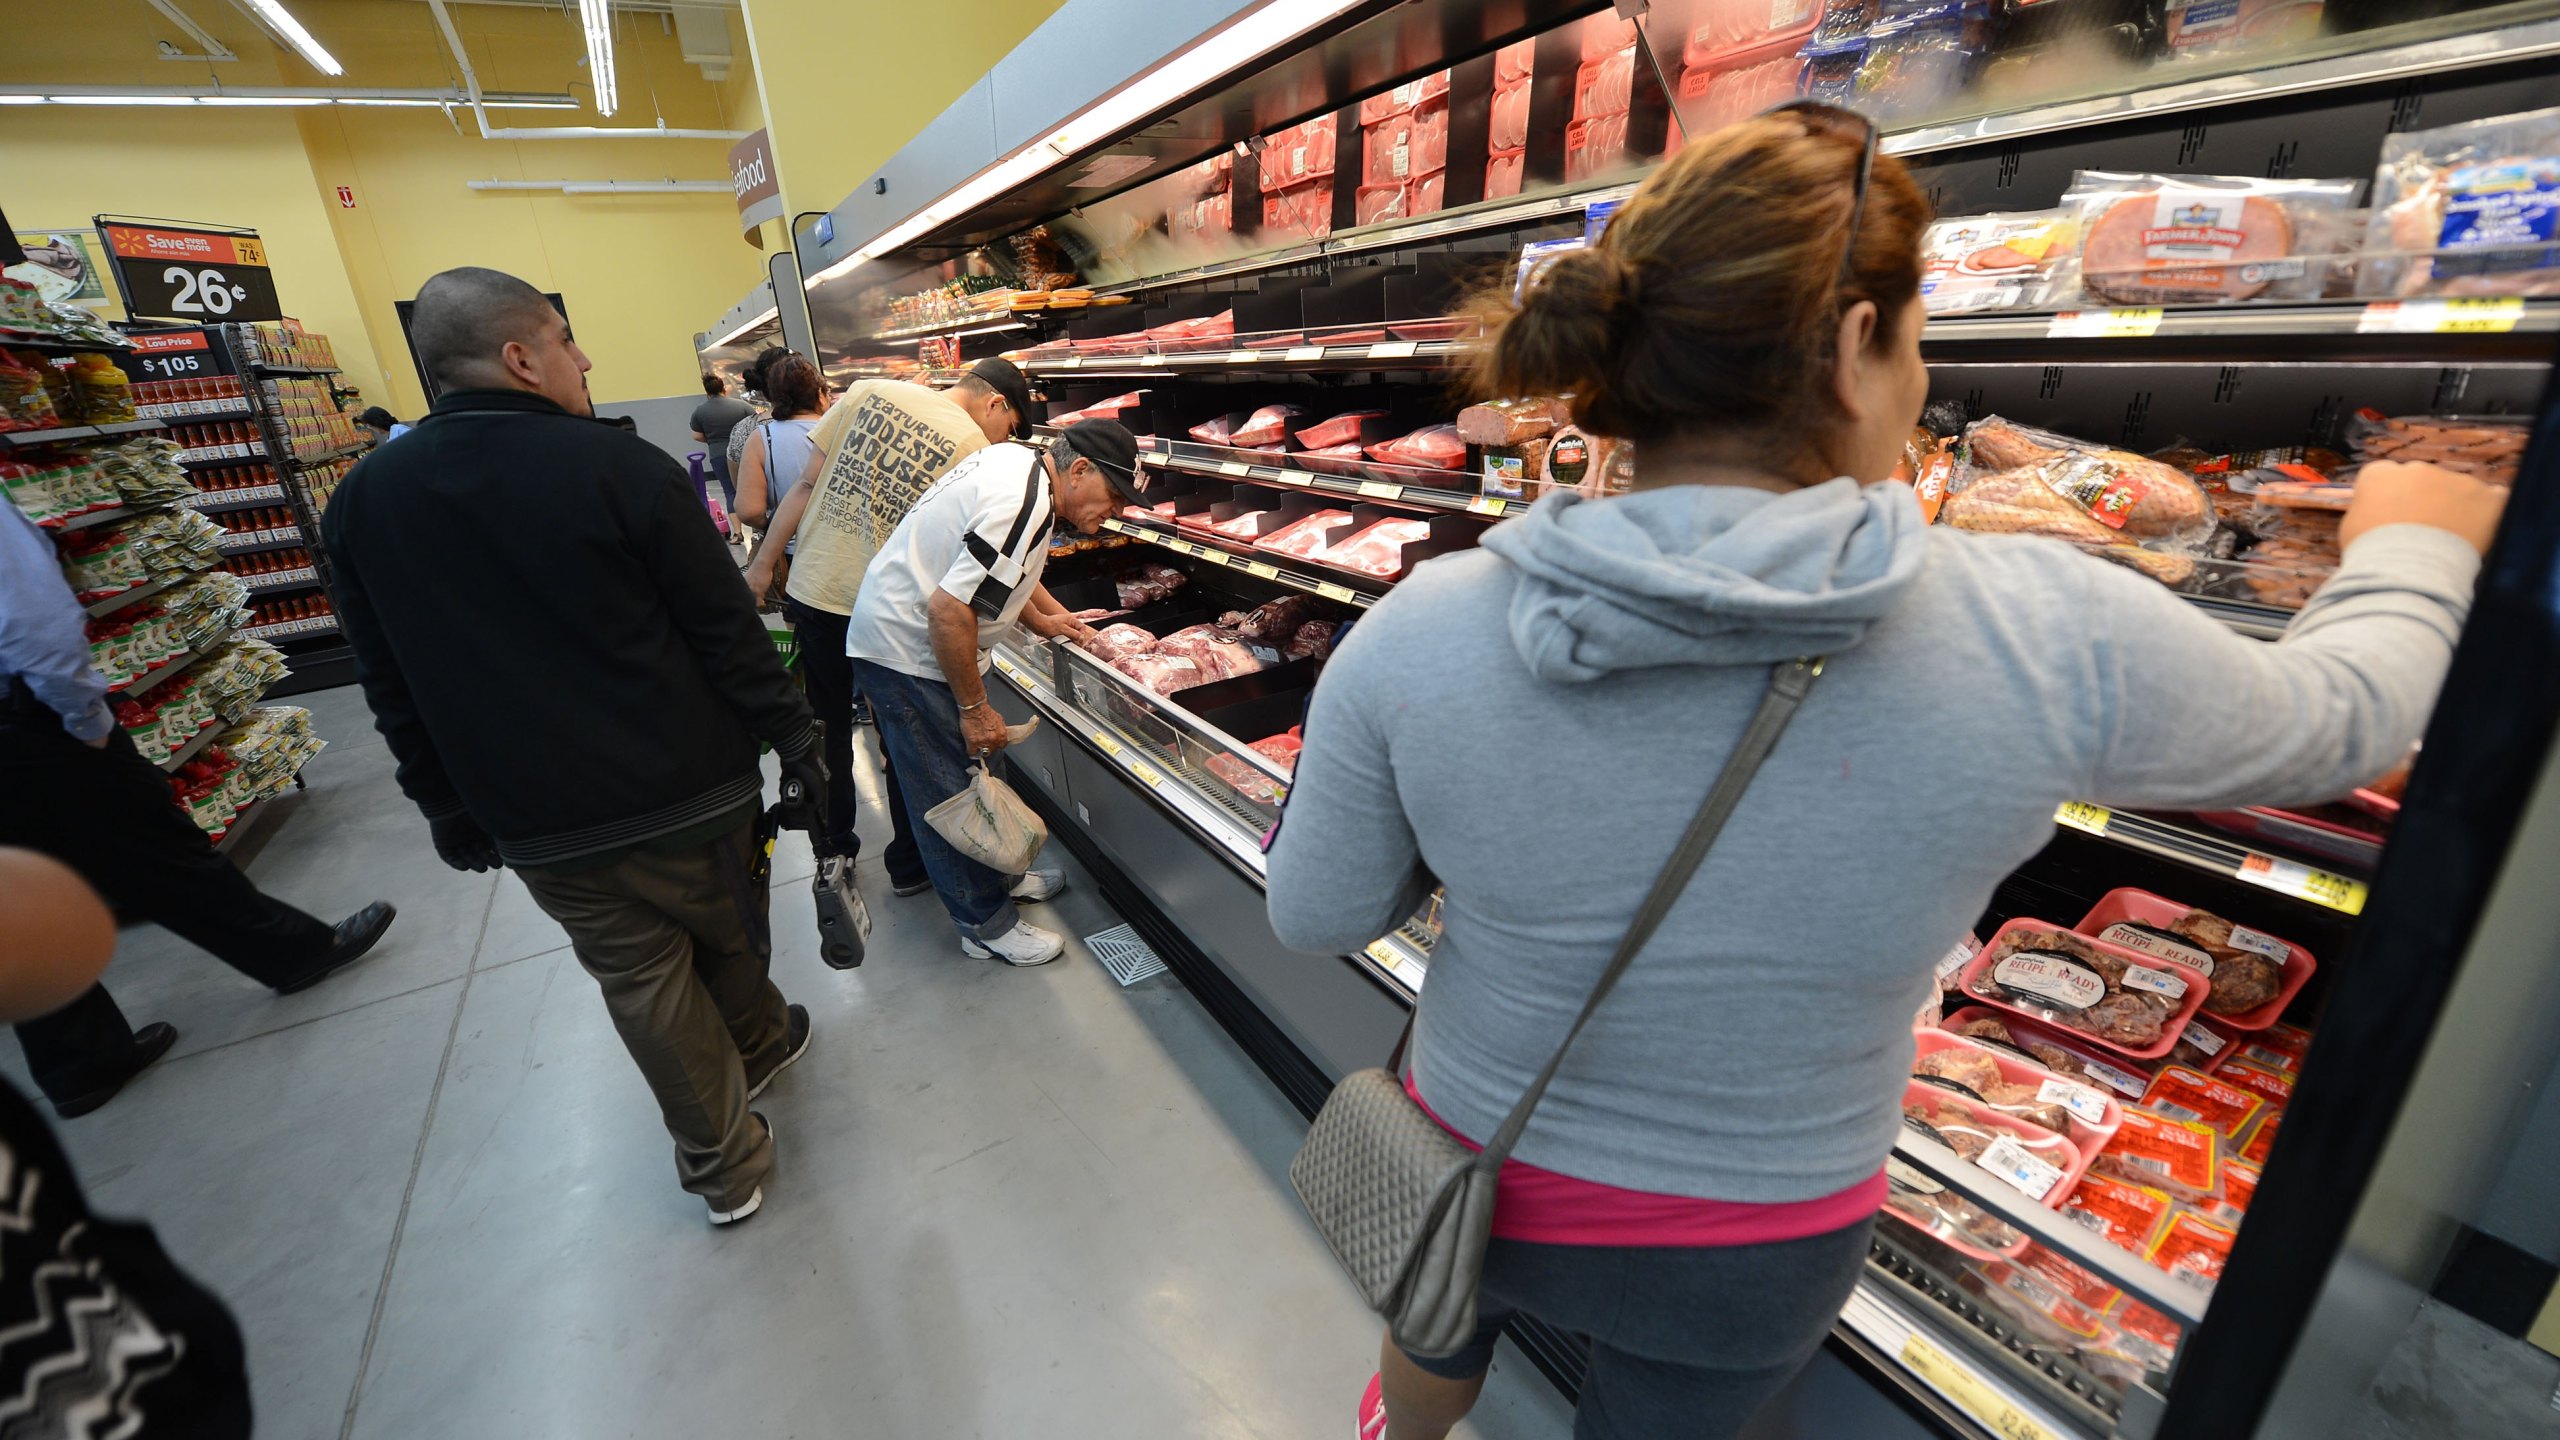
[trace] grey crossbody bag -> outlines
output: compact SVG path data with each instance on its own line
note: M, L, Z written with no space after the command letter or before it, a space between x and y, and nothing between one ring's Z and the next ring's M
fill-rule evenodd
M1346 1077L1328 1097L1290 1167L1290 1180L1332 1250L1401 1347L1420 1356L1450 1356L1472 1340L1477 1324L1477 1298L1500 1170L1576 1038L1679 897L1823 667L1819 657L1777 665L1757 711L1557 1050L1482 1151L1470 1151L1408 1096L1394 1062Z

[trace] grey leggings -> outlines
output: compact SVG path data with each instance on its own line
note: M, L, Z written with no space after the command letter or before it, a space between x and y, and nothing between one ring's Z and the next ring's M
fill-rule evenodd
M1577 1410L1574 1440L1727 1440L1810 1359L1845 1305L1866 1260L1871 1221L1794 1241L1731 1247L1585 1247L1494 1239L1489 1246L1480 1297L1480 1326L1474 1342L1453 1357L1407 1357L1428 1373L1452 1380L1484 1374L1500 1327L1520 1311L1591 1340L1590 1363Z

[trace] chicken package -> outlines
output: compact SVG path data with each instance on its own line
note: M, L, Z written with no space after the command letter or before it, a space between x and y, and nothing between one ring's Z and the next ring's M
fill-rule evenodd
M1464 467L1466 446L1454 425L1443 424L1426 427L1406 435L1368 448L1369 457L1382 463L1454 471Z
M1096 631L1080 643L1082 648L1108 661L1116 661L1123 657L1150 652L1156 648L1158 637L1143 628L1128 624L1113 624Z
M1570 418L1565 401L1556 397L1527 397L1491 401L1466 407L1459 412L1454 427L1460 440L1475 445L1506 447L1547 436Z
M2174 1044L2174 1031L2192 1016L2203 997L2205 978L2170 959L2155 967L2134 962L2115 947L2093 942L2062 927L2013 919L1964 971L1961 986L1969 995L2090 1036L2114 1048L2146 1057L2164 1053Z
M2065 208L2032 212L1998 213L1936 221L1924 235L1922 294L1925 309L1931 314L1957 314L2016 308L2044 308L2056 302L2068 290L2077 234L2073 212Z
M2214 304L2256 300L2314 300L2322 294L2345 218L2361 185L2353 180L2298 180L2081 171L2063 198L2078 216L2081 291L2090 300L2122 305Z
M1289 404L1274 404L1258 408L1232 430L1228 443L1239 448L1274 449L1283 445L1287 421L1304 413L1301 407Z
M1429 536L1428 522L1418 519L1383 519L1311 556L1317 561L1383 578L1393 578L1403 572L1403 548Z
M1300 445L1310 450L1358 442L1364 421L1386 418L1388 412L1376 410L1358 410L1338 414L1318 423L1302 427L1295 438Z
M2357 290L2365 296L2491 296L2560 294L2560 180L2560 107L2386 137L2376 178Z
M1194 625L1158 640L1154 654L1190 660L1200 673L1199 683L1208 683L1255 672L1265 667L1238 635L1211 625Z
M1243 638L1268 645L1281 645L1292 637L1300 626L1322 613L1323 606L1316 598L1308 595L1292 594L1267 602L1241 617L1235 629Z
M1189 576L1164 564L1150 562L1118 578L1115 583L1118 600L1124 609L1134 610L1163 602L1189 583Z
M1261 188L1266 195L1334 174L1336 117L1330 114L1270 133L1259 155Z
M1337 530L1352 519L1350 512L1337 509L1327 509L1314 512L1256 543L1255 549L1309 559L1323 549Z
M1051 416L1045 423L1052 426L1062 427L1086 419L1119 419L1124 412L1141 404L1148 391L1139 390L1108 398L1078 410Z
M1129 676L1151 692L1161 696L1168 696L1180 690L1202 684L1204 679L1195 663L1188 658L1148 653L1121 656L1111 662L1113 668Z

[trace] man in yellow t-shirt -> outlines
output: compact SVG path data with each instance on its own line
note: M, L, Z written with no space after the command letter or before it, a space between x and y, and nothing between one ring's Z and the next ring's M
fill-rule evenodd
M981 361L947 392L897 380L868 380L851 385L812 434L810 468L786 496L745 572L750 589L761 598L772 588L774 567L785 543L796 539L784 592L784 613L795 628L808 701L824 725L830 777L826 828L812 838L818 858L841 857L849 863L860 851L850 743L857 697L845 645L847 623L873 555L921 496L954 465L992 442L1029 433L1029 386L1018 368L1001 358ZM913 839L897 776L883 755L881 764L894 837L883 858L894 892L918 894L931 885Z

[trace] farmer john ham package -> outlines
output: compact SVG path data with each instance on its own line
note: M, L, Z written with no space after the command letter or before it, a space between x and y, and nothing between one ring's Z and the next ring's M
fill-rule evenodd
M2136 306L2315 300L2321 297L2360 183L2353 180L2296 180L2081 171L2063 198L2078 219L2082 297L2094 303Z

